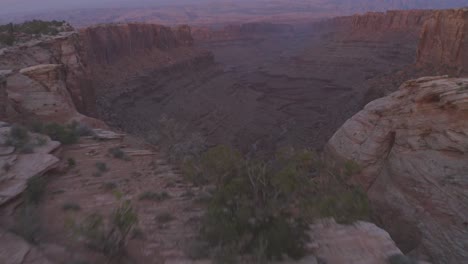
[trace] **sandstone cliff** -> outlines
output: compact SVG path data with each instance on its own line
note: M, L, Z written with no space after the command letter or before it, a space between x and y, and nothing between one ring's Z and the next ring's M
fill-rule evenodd
M261 37L272 34L287 34L294 33L294 26L287 24L282 24L262 22L250 22L252 23L237 24L227 25L220 29L213 29L208 27L204 27L194 28L193 35L196 40L203 41L213 41L241 39Z
M466 219L468 219L467 175L468 167L468 79L451 79L444 77L418 79L404 83L398 91L370 103L361 111L346 122L330 140L327 146L327 155L332 160L354 160L361 166L362 172L351 179L366 189L376 214L385 228L406 252L411 251L430 255L436 263L461 263L468 258L467 244L468 232Z
M416 41L424 22L430 17L433 12L432 10L391 10L393 11L381 12L370 12L363 14L350 16L338 17L323 21L317 24L317 28L322 28L340 31L340 38L347 40L358 40L362 41L371 40L383 40L386 38L397 38L405 40L411 40Z
M104 64L111 64L116 62L125 57L144 55L149 53L154 50L169 50L183 46L188 47L192 45L193 41L190 27L186 26L181 26L173 29L164 26L153 24L146 24L130 23L128 24L102 25L86 28L80 31L80 36L86 49L87 60L91 63Z
M468 71L468 8L463 9L459 9L435 11L431 17L425 23L422 30L417 55L417 63L421 66L431 66L437 70L442 71L459 74L466 74Z
M87 118L78 112L92 114L94 110L94 99L93 90L86 72L86 66L80 57L81 49L78 36L75 31L61 33L57 36L45 36L8 48L0 50L0 70L9 70L13 73L6 79L8 96L14 104L13 106L20 114L27 115L33 114L50 120L65 121L72 119L83 120Z

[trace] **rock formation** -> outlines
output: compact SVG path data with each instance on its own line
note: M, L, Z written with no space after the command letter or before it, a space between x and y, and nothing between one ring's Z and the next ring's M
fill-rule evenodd
M181 26L174 29L156 24L146 24L130 23L128 24L102 25L86 28L80 31L80 36L86 48L87 59L90 63L110 65L120 60L124 57L136 57L140 55L146 55L154 50L168 50L183 46L191 46L193 42L190 26Z
M340 38L347 40L367 41L376 40L381 41L388 38L395 39L416 41L420 31L424 23L432 14L433 10L394 10L385 12L370 12L363 14L333 18L319 22L314 26L318 29L329 28L340 32Z
M399 90L387 96L369 103L365 108L350 119L336 132L327 145L327 156L334 161L353 160L361 166L362 172L351 179L367 190L375 212L383 225L405 252L414 250L418 253L428 254L438 263L461 263L468 258L468 231L467 227L468 211L467 187L468 155L468 79L452 79L445 77L429 77L406 82Z
M460 74L464 74L468 73L468 8L463 9L443 10L435 11L431 17L425 23L422 30L417 55L417 63L421 66L430 66L442 71Z
M207 27L199 27L194 29L193 35L196 40L207 41L232 40L237 39L261 37L271 34L287 34L294 33L294 26L287 24L283 24L260 22L250 22L252 23L237 24L227 25L220 29L214 29Z
M313 239L312 251L314 256L328 264L356 263L357 264L387 264L389 257L393 255L402 254L387 232L368 222L358 222L351 225L341 225L332 220L321 220L312 226L310 232Z

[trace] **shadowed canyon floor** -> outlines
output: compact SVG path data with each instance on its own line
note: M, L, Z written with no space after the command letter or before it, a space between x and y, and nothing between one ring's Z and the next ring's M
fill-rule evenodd
M197 67L174 73L147 73L141 76L137 76L119 85L132 87L134 92L119 97L111 101L112 115L107 120L129 132L139 134L157 129L159 117L164 114L186 123L195 131L200 131L214 143L232 143L245 150L257 147L269 148L284 144L321 148L332 134L341 124L362 106L363 85L368 80L391 72L413 62L415 53L415 43L381 42L345 42L334 40L333 35L318 33L283 35L227 41L207 42L198 42L199 46L214 53L216 64L208 67Z

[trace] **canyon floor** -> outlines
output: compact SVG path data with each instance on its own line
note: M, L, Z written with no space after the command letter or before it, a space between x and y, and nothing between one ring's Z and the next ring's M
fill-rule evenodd
M173 73L147 73L142 76L137 76L120 85L134 88L135 93L119 97L111 102L114 115L109 121L131 133L142 134L157 130L159 117L165 114L181 122L188 123L192 130L201 132L214 144L232 144L246 151L258 149L271 150L280 145L292 145L318 149L322 148L334 131L347 119L359 110L364 104L365 85L372 79L380 77L400 69L413 62L415 53L415 43L386 42L342 41L335 39L333 34L313 32L300 34L278 35L225 41L197 42L198 47L214 52L216 64L209 67L199 67Z

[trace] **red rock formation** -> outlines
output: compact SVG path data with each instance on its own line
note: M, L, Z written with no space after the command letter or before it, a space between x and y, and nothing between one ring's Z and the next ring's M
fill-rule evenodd
M339 31L342 35L341 38L348 40L360 40L364 41L369 40L380 40L387 37L410 39L416 40L420 30L426 20L432 15L433 11L431 10L392 10L394 11L380 12L369 12L364 14L358 15L339 17L323 21L317 24L317 28L326 28Z
M468 73L468 8L463 9L459 9L435 11L434 13L425 23L422 30L417 55L417 64L420 66L431 66L437 69L441 69L447 71L454 71L459 74Z
M336 132L327 145L327 153L332 161L355 160L363 170L357 175L353 176L353 180L367 190L374 211L385 228L404 251L426 254L433 258L434 263L463 263L468 255L467 239L468 235L467 223L468 215L467 179L468 163L468 78L451 79L444 77L425 78L406 82L396 92L367 104L364 109L352 117Z
M148 24L133 23L129 24L102 25L86 28L80 31L80 36L86 48L87 59L90 63L99 64L112 64L122 59L122 57L133 57L148 53L154 50L168 50L184 46L188 47L192 45L193 41L190 27L186 26L181 26L174 29L156 24Z
M210 41L223 40L231 40L236 39L247 38L260 37L267 34L279 34L290 33L294 32L294 26L287 24L282 24L262 22L251 22L253 23L235 24L227 25L222 28L217 30L206 27L202 27L194 29L193 35L196 40Z

